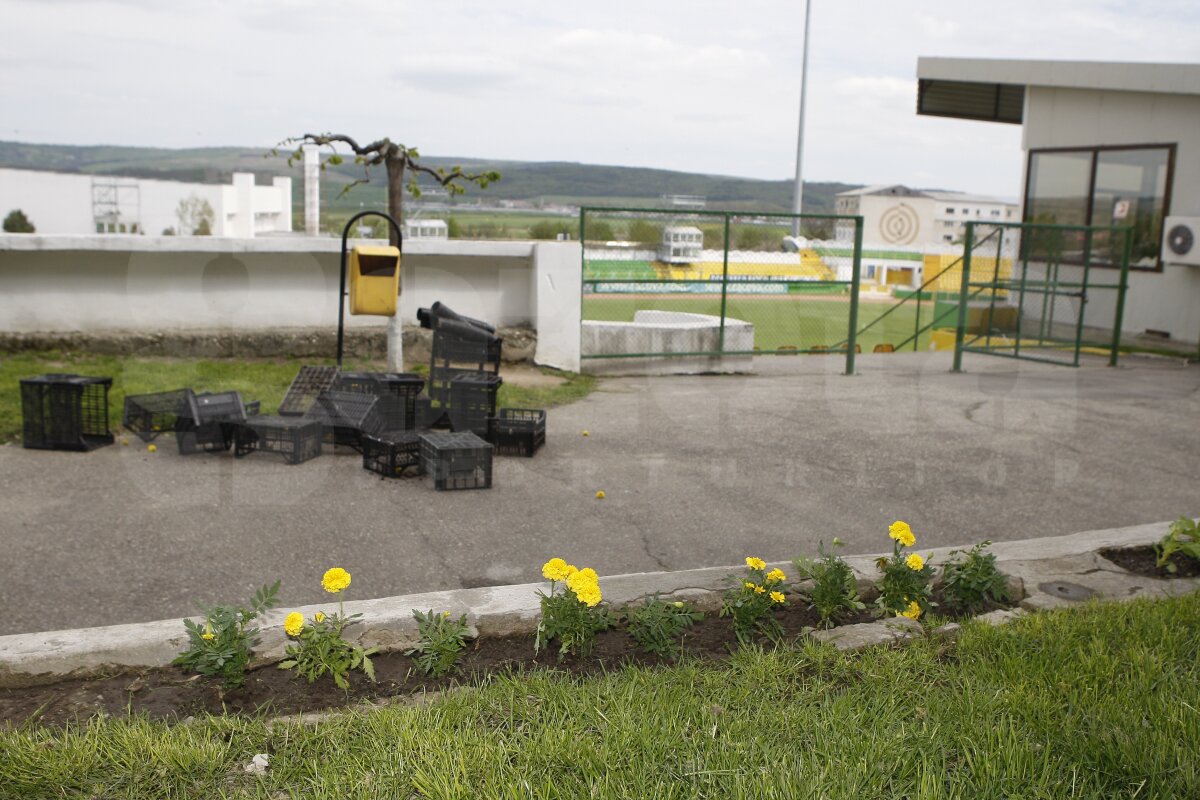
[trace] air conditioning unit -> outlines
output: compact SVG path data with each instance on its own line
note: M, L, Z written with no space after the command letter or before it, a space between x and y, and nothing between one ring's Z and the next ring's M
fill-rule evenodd
M1165 263L1200 266L1200 217L1169 216L1165 219L1162 247L1162 259Z

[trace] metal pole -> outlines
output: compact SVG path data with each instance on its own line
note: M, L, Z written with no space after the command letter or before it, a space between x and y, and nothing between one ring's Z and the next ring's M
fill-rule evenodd
M1090 270L1090 263L1093 244L1093 228L1089 227L1085 233L1084 261L1079 298L1079 307L1076 328L1073 365L1078 367L1080 358L1081 346L1085 317L1086 307L1088 300L1088 285Z
M855 232L849 316L849 328L847 342L846 375L853 375L855 367L856 344L858 317L859 296L861 285L861 256L862 250L864 221L862 216L856 216L855 221Z
M969 291L969 281L971 258L974 234L974 222L967 222L965 227L964 252L961 270L960 293L958 313L958 322L956 331L955 352L952 371L957 372L962 372L962 357Z
M811 0L805 0L805 16L802 58L802 71L798 133L793 204L793 212L796 216L793 222L793 236L800 237L801 229L801 220L799 216L802 212L802 169L803 145L805 122L806 98Z
M1132 253L1133 235L1133 228L1126 228L1125 233L1125 240L1123 250L1123 260L1117 296L1112 344L1109 363L1110 366L1117 366L1118 361L1125 302L1128 284L1128 272Z
M725 351L725 328L727 308L728 262L730 235L730 215L726 214L724 222L724 242L720 316L719 341L719 351Z
M341 239L338 326L336 348L336 362L338 369L342 367L344 334L344 320L346 289L347 257L347 244L348 234L354 222L361 218L372 215L384 217L388 220L397 235L398 249L402 251L403 239L402 231L395 219L385 212L368 210L360 212L349 219L344 227Z

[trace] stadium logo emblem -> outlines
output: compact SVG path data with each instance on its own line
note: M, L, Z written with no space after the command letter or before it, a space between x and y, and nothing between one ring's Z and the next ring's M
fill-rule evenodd
M909 206L904 203L891 208L884 212L880 219L879 226L881 236L886 243L904 245L912 243L918 235L920 224L917 213Z

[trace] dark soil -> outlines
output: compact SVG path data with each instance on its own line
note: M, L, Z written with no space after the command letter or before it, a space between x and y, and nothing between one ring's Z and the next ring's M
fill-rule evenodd
M1110 548L1099 550L1101 556L1128 571L1143 576L1169 579L1200 576L1200 561L1181 553L1174 554L1169 563L1176 568L1173 573L1165 567L1157 567L1157 554L1151 545L1128 548Z
M623 627L599 633L593 652L587 657L571 656L558 661L554 649L535 656L533 635L486 638L474 641L464 653L457 678L430 679L417 672L411 659L400 653L386 653L373 657L377 681L373 684L359 672L352 673L349 693L338 690L327 676L310 685L290 671L270 665L249 671L244 687L226 692L216 679L186 673L174 667L64 681L44 686L0 690L0 723L20 724L27 721L54 726L100 713L112 715L143 714L155 719L180 720L203 713L297 714L369 702L385 704L389 699L478 682L492 674L542 668L559 670L568 674L591 675L625 665L659 665L670 661L641 652ZM737 647L730 620L712 613L686 631L682 643L688 655L707 660L723 660ZM776 613L788 639L819 623L817 614L795 601ZM839 626L878 620L867 600L868 609L837 618ZM953 615L953 610L940 605L938 613Z

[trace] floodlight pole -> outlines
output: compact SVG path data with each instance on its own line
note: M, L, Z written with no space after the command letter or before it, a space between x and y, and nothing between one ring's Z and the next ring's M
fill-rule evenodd
M802 212L802 166L805 120L810 20L811 0L805 0L805 16L802 61L802 71L796 163L795 170L795 184L792 210L795 215L792 228L793 236L799 237L801 232L801 221L799 216Z
M397 247L402 253L403 237L402 231L396 220L389 213L378 211L368 210L357 213L349 219L344 227L341 239L338 326L336 350L336 364L340 371L342 364L343 352L347 265L347 246L348 234L353 224L361 218L372 215L383 217L389 221L397 236ZM399 305L396 312L399 313Z

